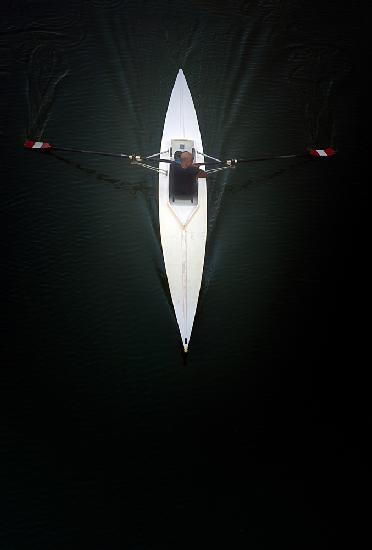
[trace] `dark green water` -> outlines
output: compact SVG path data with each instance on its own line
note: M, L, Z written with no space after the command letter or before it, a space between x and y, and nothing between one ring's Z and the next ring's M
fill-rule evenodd
M169 2L81 1L63 3L22 1L2 3L0 23L0 127L2 174L1 190L3 298L3 361L7 407L3 419L2 549L44 548L151 549L212 548L219 541L227 548L329 548L346 539L354 544L367 513L359 501L368 477L364 436L368 414L363 355L367 331L361 319L366 293L366 185L355 156L359 146L361 87L363 80L361 14L323 3L285 2ZM197 110L205 151L216 157L278 155L331 145L340 151L333 159L278 160L248 165L208 179L209 227L204 278L187 361L180 354L180 338L167 287L159 236L156 176L118 160L59 153L44 155L22 149L25 137L43 139L62 146L150 154L158 151L166 111L175 76L182 66Z

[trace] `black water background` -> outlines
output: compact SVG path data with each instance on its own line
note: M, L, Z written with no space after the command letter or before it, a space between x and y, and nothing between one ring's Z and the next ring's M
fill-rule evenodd
M167 548L212 547L218 541L231 548L271 548L279 542L287 547L331 548L343 541L355 545L369 516L363 498L369 483L367 357L369 292L367 182L361 145L365 82L363 12L338 5L276 2L232 3L191 2L192 14L185 18L184 7L169 2L34 2L3 2L0 22L2 275L4 405L2 436L2 548ZM155 176L116 161L58 153L43 156L22 149L23 139L33 137L62 145L151 154L158 149L169 94L179 67L184 68L198 114L205 150L216 156L278 154L331 144L340 150L335 159L278 161L248 166L209 181L209 231L204 281L187 363L180 354L178 330L169 300L158 232Z

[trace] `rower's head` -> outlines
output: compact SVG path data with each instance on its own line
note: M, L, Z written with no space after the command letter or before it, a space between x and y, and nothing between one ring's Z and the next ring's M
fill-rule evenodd
M186 168L192 165L193 161L193 156L190 152L186 151L183 151L181 155L181 164L182 168Z

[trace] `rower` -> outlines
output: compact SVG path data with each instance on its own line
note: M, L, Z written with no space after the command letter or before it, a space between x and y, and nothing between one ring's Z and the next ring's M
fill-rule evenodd
M181 162L180 160L181 167L187 174L191 174L194 176L196 175L197 178L205 178L208 176L204 170L200 170L201 163L193 163L193 155L188 151L184 151L181 155Z
M205 171L200 169L200 163L193 163L193 155L187 151L175 151L174 156L175 161L171 162L170 171L170 198L171 202L180 201L191 201L191 203L197 203L198 189L197 178L206 178L207 175Z

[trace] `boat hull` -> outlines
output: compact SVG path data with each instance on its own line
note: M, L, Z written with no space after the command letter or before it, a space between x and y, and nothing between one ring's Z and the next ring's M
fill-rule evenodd
M169 195L169 165L165 163L160 163L160 168L168 173L159 173L159 208L160 234L165 266L170 292L181 337L184 351L188 350L197 307L203 272L207 231L207 190L205 178L198 178L198 189L197 204L192 204L186 201L170 202ZM183 140L194 143L195 156L194 162L204 163L202 142L196 113L189 88L182 70L180 70L177 77L171 96L165 121L160 151L168 150L168 154L162 155L163 158L172 158L172 140Z

